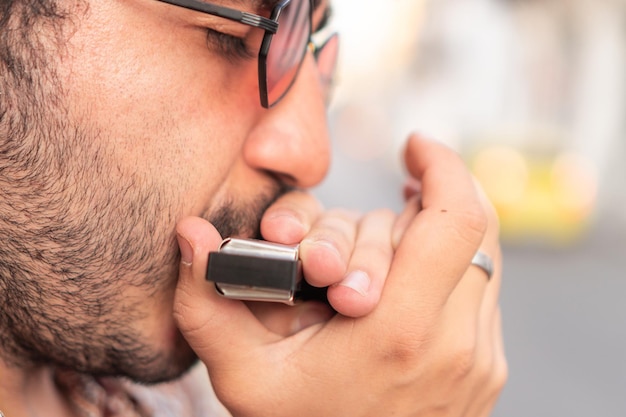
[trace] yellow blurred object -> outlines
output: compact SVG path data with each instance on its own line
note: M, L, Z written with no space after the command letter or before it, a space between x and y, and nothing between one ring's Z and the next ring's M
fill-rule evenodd
M558 245L570 244L579 239L589 227L595 206L597 182L593 170L583 157L574 153L561 153L550 155L532 155L511 147L499 146L491 146L482 149L472 158L471 165L476 177L493 203L500 217L502 238L506 241L522 241L531 239L545 244Z

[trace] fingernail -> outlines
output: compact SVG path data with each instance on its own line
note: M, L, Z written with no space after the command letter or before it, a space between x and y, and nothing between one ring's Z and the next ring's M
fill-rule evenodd
M191 245L186 238L179 234L177 234L177 239L181 255L181 262L188 266L192 265L193 257L193 249Z
M349 288L355 291L361 295L366 296L369 290L371 282L370 278L368 274L360 270L356 270L348 274L344 280L338 284Z

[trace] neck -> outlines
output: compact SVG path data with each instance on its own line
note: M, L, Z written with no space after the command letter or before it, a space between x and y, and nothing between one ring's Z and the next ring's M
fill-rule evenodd
M52 370L47 367L21 367L9 364L0 358L0 411L7 417L41 417L45 416L56 417L72 417L72 413L63 397L54 384Z

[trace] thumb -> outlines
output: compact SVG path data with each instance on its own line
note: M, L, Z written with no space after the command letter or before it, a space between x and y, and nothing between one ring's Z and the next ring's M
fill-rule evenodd
M214 283L205 281L209 252L217 249L222 241L221 236L211 224L202 218L188 217L179 222L176 229L178 242L181 253L181 262L179 268L179 275L174 302L174 318L181 332L189 344L199 357L208 367L227 364L240 355L250 351L251 347L262 345L274 341L277 336L269 332L254 316L243 302L222 298L215 292Z

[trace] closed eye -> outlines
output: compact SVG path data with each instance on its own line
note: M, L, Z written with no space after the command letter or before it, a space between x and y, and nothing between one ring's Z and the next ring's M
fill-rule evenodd
M255 52L251 50L247 44L246 39L227 34L208 28L207 29L207 45L213 50L224 56L228 61L247 60L254 59L256 56Z

